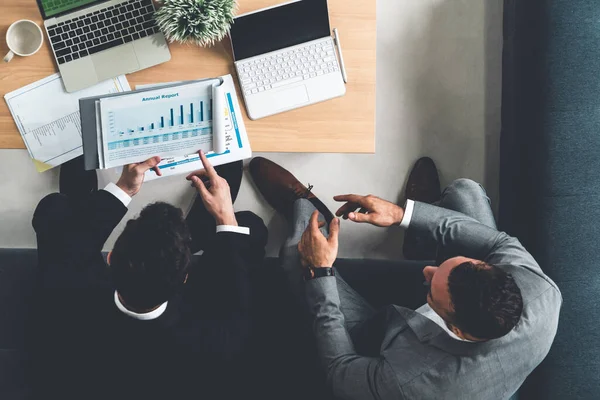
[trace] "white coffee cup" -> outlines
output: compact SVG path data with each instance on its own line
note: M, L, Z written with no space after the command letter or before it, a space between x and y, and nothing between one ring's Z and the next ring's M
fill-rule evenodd
M43 43L43 34L41 28L34 22L30 20L20 20L13 23L8 29L6 36L6 41L10 51L4 58L4 62L8 62L11 61L15 54L24 57L33 55L40 49Z

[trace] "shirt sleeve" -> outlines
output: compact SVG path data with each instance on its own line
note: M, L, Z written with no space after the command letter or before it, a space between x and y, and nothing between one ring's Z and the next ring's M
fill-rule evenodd
M408 229L410 225L410 221L411 222L414 209L414 201L409 199L406 201L404 215L402 221L400 225L401 228Z
M217 233L224 232L229 232L238 233L246 235L250 235L250 229L247 227L234 226L226 225L219 225L215 228Z
M103 189L106 191L110 193L116 197L116 198L122 202L125 207L128 207L132 199L131 197L115 184L111 182Z

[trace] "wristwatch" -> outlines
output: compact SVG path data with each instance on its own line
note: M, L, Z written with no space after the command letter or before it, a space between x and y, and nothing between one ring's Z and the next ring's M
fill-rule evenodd
M333 268L329 267L321 268L316 268L310 267L305 269L304 278L305 281L307 281L323 277L335 276L335 271Z

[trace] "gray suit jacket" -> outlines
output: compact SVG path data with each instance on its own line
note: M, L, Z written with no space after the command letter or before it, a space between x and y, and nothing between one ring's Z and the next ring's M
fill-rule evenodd
M562 299L559 289L543 272L532 256L525 250L518 240L488 227L463 214L426 204L416 202L409 229L418 232L420 236L428 235L436 240L441 251L448 255L460 255L482 260L498 266L511 273L522 292L524 308L521 320L509 334L501 338L482 343L469 343L453 339L438 325L416 312L402 307L391 306L385 310L385 333L378 358L359 355L346 329L335 278L320 278L307 283L306 295L314 321L314 327L320 358L327 373L328 381L337 398L362 400L375 399L458 399L491 400L506 399L516 392L526 378L548 353L556 333Z

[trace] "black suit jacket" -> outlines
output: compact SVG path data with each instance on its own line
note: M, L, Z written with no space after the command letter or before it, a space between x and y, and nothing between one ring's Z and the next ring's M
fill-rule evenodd
M250 236L231 232L218 233L199 261L191 267L189 277L181 292L169 301L165 312L156 319L148 321L135 320L118 310L114 302L114 288L107 273L107 267L101 255L102 245L127 211L126 207L109 192L98 191L82 204L72 204L70 200L60 195L44 199L36 211L33 224L38 236L41 295L37 328L34 334L36 346L34 370L38 398L128 398L231 398L239 387L243 352L250 332L250 289L248 273L251 254L257 253Z

